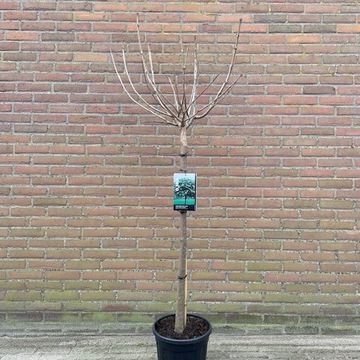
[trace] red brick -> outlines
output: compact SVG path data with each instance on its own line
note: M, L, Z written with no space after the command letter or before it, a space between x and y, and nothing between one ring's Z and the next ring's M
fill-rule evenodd
M111 2L109 3L94 3L93 6L93 10L96 11L112 11L110 12L117 11L124 11L127 9L127 5L122 3L119 3Z
M2 1L0 5L0 9L3 10L15 10L20 9L20 2L18 1Z
M302 156L317 157L333 157L335 154L335 149L321 148L309 148L307 149L303 149L302 152Z
M175 4L167 4L166 6L166 10L170 12L192 12L196 13L200 11L201 7L200 6L202 5L198 4L179 4L173 3ZM153 11L160 11L164 9L158 4L158 8L154 7L152 7Z
M324 14L328 13L332 14L335 13L339 11L340 4L333 5L323 4L306 4L305 7L305 12L308 13L319 13Z
M317 44L321 42L321 37L318 35L310 34L312 35L303 34L301 35L288 35L287 38L287 42L291 44L291 43L308 44L314 43Z
M269 12L269 6L268 4L256 3L247 3L243 4L237 4L236 7L236 11L242 13L267 13Z
M276 12L283 13L281 12L288 13L303 13L304 11L304 5L300 4L271 4L270 7L270 11L274 13L278 13Z
M342 33L355 33L360 32L360 25L358 24L338 24L337 27L337 32Z
M12 110L12 105L10 104L1 104L0 107L0 112L11 112Z
M39 34L38 32L28 31L23 31L19 32L14 31L6 33L6 40L15 41L37 41L39 38Z
M107 54L93 53L75 53L73 59L73 61L78 62L104 62L108 60L108 58Z

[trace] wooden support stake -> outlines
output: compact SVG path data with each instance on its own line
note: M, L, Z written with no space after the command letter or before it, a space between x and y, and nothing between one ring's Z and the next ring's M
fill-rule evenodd
M177 303L177 307L175 319L175 332L179 333L183 333L186 326L187 314L187 211L180 211L181 242L181 246L179 260L178 280ZM186 128L181 128L181 135L180 160L180 171L186 173L187 171L187 149Z

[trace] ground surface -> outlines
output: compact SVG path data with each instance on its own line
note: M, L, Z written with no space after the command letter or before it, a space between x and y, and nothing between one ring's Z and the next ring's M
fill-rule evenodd
M0 336L0 360L96 360L156 360L156 348L153 336L124 334L120 335L99 336L90 335L86 336L82 335L22 336ZM293 336L289 335L265 336L241 336L217 334L211 334L208 351L208 360L224 360L228 359L257 360L360 360L360 336Z

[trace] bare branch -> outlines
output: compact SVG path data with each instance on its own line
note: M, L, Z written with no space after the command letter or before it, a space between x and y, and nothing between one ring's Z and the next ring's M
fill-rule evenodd
M236 37L236 41L234 46L233 49L231 60L228 71L226 75L225 81L224 81L212 102L206 105L196 113L198 114L200 113L210 106L210 108L206 111L206 115L201 115L201 118L202 117L206 116L217 103L227 92L227 90L225 90L228 85L229 81L231 75L235 64L235 60L238 48L240 35L240 28L242 23L242 19L240 19L239 24L239 30ZM241 76L242 75L240 75L231 86L232 87L234 86ZM196 115L195 118L197 118Z
M193 119L193 120L197 120L202 118L209 114L210 112L223 97L228 94L242 76L242 74L241 74L224 90L218 97L218 95L210 102L205 106L197 112ZM199 115L204 109L205 111L203 114Z
M186 68L188 53L188 47L185 52L183 44L181 39L181 44L182 64L182 74L183 78L182 83L182 99L180 107L181 107L181 114L180 112L181 117L180 122L181 120L181 127L185 127L186 125L186 117L188 117L188 111L189 109L187 104L186 87Z
M231 63L230 63L226 77L224 82L217 93L214 99L208 104L199 110L197 112L193 119L193 120L197 119L202 118L208 114L215 106L221 98L231 90L231 89L236 83L242 75L241 75L227 88L229 81L230 77L232 73L238 48L240 34L240 30L242 22L242 19L240 19L239 24L239 29L237 35L235 44L233 48ZM203 111L205 111L205 113L201 115L197 115Z
M176 124L170 121L163 116L169 116L169 115L162 112L158 109L154 107L149 104L140 96L136 90L135 91L136 93L144 103L143 105L139 100L138 100L132 96L132 95L127 89L118 70L112 51L110 52L111 56L113 65L117 76L120 82L120 83L128 97L136 104L148 112L149 112L158 117L164 122L171 125L176 126L178 126ZM135 89L132 82L130 78L130 76L128 76L129 82L130 80L130 85L132 89Z
M148 88L152 97L155 101L155 104L146 100L145 97L138 92L132 81L128 70L125 51L122 51L124 67L124 75L128 81L130 89L125 86L123 79L118 70L112 52L111 57L118 78L125 92L131 100L145 110L159 118L162 122L185 129L190 127L196 120L205 117L218 103L224 96L228 94L242 75L238 76L234 81L231 81L231 76L234 68L238 47L242 20L239 21L239 29L236 35L236 40L232 52L231 60L223 82L213 98L205 105L197 109L198 101L211 87L221 74L219 74L213 77L200 92L199 89L199 82L200 76L199 72L198 51L197 41L195 39L195 46L193 59L192 84L187 87L187 74L188 56L189 46L185 48L181 39L181 69L182 83L179 84L178 75L175 75L174 80L169 76L165 75L168 80L171 90L170 94L165 94L160 90L160 86L156 83L152 54L149 44L147 47L147 54L144 53L140 33L139 16L137 16L136 25L138 43L144 78L144 82ZM191 87L191 93L187 95L187 90Z
M155 77L153 64L151 50L149 44L148 47L148 54L150 67L151 75L151 79L149 75L149 77L151 80L152 84L149 85L153 88L155 87L157 92L156 95L160 97L161 102L165 102L176 110L176 106L167 99L165 95L162 94L158 88L156 83L155 81ZM172 115L174 116L175 115L171 110ZM155 99L158 101L159 103L159 99ZM170 112L170 109L166 108L169 110Z
M172 117L175 117L175 114L166 106L162 100L162 95L159 91L156 85L153 71L153 67L151 53L149 53L149 58L150 66L152 70L152 78L151 78L143 50L140 34L139 17L138 15L137 17L136 23L137 31L138 45L139 47L142 63L144 73L146 82L150 87L150 91L152 95L162 108L166 110Z
M174 83L176 92L178 103L180 104L179 88L178 83L179 85L178 76L179 75L175 75L175 85Z
M168 113L170 117L176 119L177 115L173 111L168 105L172 106L175 109L174 105L166 99L166 98L160 91L157 86L155 82L151 52L149 46L149 55L150 71L149 71L141 42L139 21L137 16L137 33L139 49L142 62L143 70L145 77L146 84L149 88L150 92L152 96L163 109Z
M127 66L125 53L123 49L123 60L125 73L127 77L131 87L134 92L145 105L151 110L158 113L158 115L160 114L163 116L168 117L173 120L174 120L174 118L172 114L166 111L163 111L157 108L156 106L152 105L145 100L138 92L133 84L133 83L129 74ZM171 121L167 119L167 124L172 123L175 121ZM174 125L176 125L175 122Z
M148 46L148 50L149 60L151 72L152 80L154 84L155 82L155 78L153 66L151 51L149 44Z
M179 114L179 110L180 106L179 105L178 98L175 87L170 77L171 76L167 76L169 83L173 93L175 106L178 114Z
M125 51L123 50L122 49L123 62L124 66L124 70L127 77L130 85L135 94L148 106L155 111L156 111L165 116L167 116L172 117L166 112L164 112L158 109L154 106L147 102L138 92L133 84L133 83L129 74L129 72L127 66Z
M207 91L213 84L216 80L221 74L217 74L206 86L195 98L193 102L188 105L191 106Z
M195 44L196 42L194 53L194 65L193 82L192 93L190 98L190 102L188 106L189 110L189 121L191 117L195 115L196 109L195 103L194 102L196 95L196 91L198 84L198 64L197 51L197 47L196 38L195 40Z

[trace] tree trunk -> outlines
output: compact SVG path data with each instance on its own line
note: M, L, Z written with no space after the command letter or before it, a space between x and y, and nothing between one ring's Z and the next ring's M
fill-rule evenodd
M177 302L175 321L175 332L179 333L183 333L186 325L187 313L187 222L186 224L187 216L187 211L180 211L181 229L181 246L179 260L178 279ZM180 137L181 148L180 146L180 171L186 173L187 171L187 145L186 128L182 126L181 130Z

